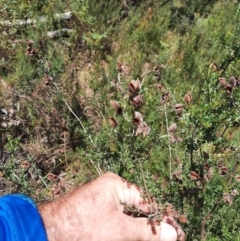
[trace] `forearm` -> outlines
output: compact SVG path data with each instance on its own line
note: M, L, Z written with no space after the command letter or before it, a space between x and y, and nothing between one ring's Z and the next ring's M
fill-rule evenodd
M79 230L81 229L81 224L80 215L77 214L78 210L74 209L76 204L72 204L73 198L68 198L67 203L65 197L48 203L43 204L38 207L40 214L43 220L47 235L49 241L74 240L76 240L75 236L80 234Z
M94 218L93 216L91 217L92 212L87 208L92 204L85 202L87 195L85 185L84 187L78 188L70 193L62 197L51 202L46 203L39 205L38 209L43 220L49 241L61 241L72 240L70 241L79 240L87 240L83 233L91 233L91 227L86 227L84 220Z

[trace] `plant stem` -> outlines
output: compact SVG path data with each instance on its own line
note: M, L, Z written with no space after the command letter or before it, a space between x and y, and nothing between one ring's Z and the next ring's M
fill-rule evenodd
M79 118L74 112L67 102L63 95L62 91L58 88L57 84L53 82L54 85L58 92L61 96L67 107L77 120L79 121L80 125L85 133L87 133L87 132L84 126ZM90 135L89 137L90 140L93 144L93 141Z
M164 105L165 118L166 124L167 133L169 142L168 148L169 146L169 171L170 181L172 178L172 162L171 164L172 154L171 146L170 142L171 144L170 137L168 123L167 113L166 106L166 102Z

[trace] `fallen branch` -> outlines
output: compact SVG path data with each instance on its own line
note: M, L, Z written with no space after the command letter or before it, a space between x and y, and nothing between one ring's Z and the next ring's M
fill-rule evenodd
M9 21L9 20L4 21L0 21L0 25L8 27L13 26L20 26L33 24L33 25L37 23L38 22L47 22L49 17L43 16L38 19L34 19L18 20ZM61 21L64 21L71 20L73 16L72 12L67 12L65 13L55 14L54 17L54 19Z
M50 38L56 38L65 37L69 37L69 34L75 31L72 29L59 29L61 30L49 31L47 32L47 36Z

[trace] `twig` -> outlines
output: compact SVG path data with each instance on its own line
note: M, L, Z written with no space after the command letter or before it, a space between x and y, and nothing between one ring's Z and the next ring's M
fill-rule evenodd
M166 124L167 133L169 142L168 148L169 146L169 167L170 181L172 178L172 162L171 164L172 154L171 146L170 142L171 143L168 124L167 112L166 107L166 102L164 105L164 109Z
M46 183L40 174L39 177L42 181L46 188L48 189L48 187Z
M79 122L81 126L85 133L87 132L84 126L79 118L74 112L69 105L64 97L62 92L61 91L55 83L53 83L59 94L61 94L62 97L64 102L65 102L65 103L67 107L70 111L75 117Z
M224 128L222 135L221 133L220 137L224 137L223 136L225 133L228 127L226 126L225 125L225 130Z
M213 207L204 219L202 220L201 225L201 241L204 241L205 239L205 228L207 220L209 219L217 207L219 203L221 198L218 198Z
M84 126L79 118L74 112L69 105L63 95L62 91L58 88L57 84L53 82L54 85L56 89L63 99L63 100L65 103L67 107L77 120L79 121L80 125L85 133L87 133L87 132ZM93 144L93 141L90 135L89 137L90 140Z
M100 177L101 175L101 169L95 165L96 164L92 161L94 160L90 160L90 161L93 165L97 172Z
M205 239L203 240L206 240L208 235L210 232L212 225L213 227L214 220L215 219L213 219L208 231L205 236Z

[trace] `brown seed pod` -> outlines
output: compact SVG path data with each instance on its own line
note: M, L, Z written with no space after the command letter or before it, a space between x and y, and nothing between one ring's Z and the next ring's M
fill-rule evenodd
M185 102L189 105L192 101L192 95L190 91L189 93L185 94L184 99Z
M32 47L33 43L34 44L33 40L26 40L27 45L30 47Z
M142 125L143 123L143 119L141 113L137 111L135 111L133 119L133 124L136 126Z
M114 129L117 125L117 121L112 117L110 117L109 119L109 123Z
M180 223L184 223L182 224L188 223L188 222L187 218L185 214L180 214L182 215L179 215L178 219Z
M117 101L113 100L112 101L111 99L110 104L115 111L116 111L117 115L122 115L123 111L123 109Z
M129 84L128 89L131 94L137 94L140 90L140 86L141 84L139 79L135 80L131 80Z
M144 129L144 126L143 125L139 125L135 133L136 137L137 136L143 133Z
M225 87L226 92L227 94L231 94L233 89L233 86L231 84L227 84Z
M211 180L213 176L213 171L211 166L207 171L207 174L208 180Z
M200 178L199 174L194 171L191 171L189 175L189 177L190 177L192 181L196 181L200 179Z
M60 178L56 175L52 173L48 173L47 176L46 176L49 181L58 181L59 179Z
M161 92L165 92L165 90L164 86L160 83L158 85L157 83L157 87Z
M214 72L216 72L220 70L220 67L216 64L218 63L213 62L211 65L212 68Z
M170 140L173 144L174 143L182 142L182 140L179 136L173 135L170 136Z
M175 110L181 109L186 105L182 104L176 104L175 106Z
M147 11L147 17L149 20L153 20L152 19L153 12L151 7L149 7Z
M30 168L30 163L27 161L22 161L20 165L22 167L20 168L26 169L26 170Z
M168 102L171 98L171 96L169 92L167 91L163 91L162 94L161 101L163 104Z
M236 87L237 83L237 81L235 77L233 76L231 76L229 80L229 83L233 88Z
M240 85L240 81L237 77L236 79L237 80L236 84L236 87L239 87Z
M52 65L50 61L46 61L45 64L45 66L49 68L50 66L51 68L51 64Z
M231 193L232 196L238 196L239 194L238 190L234 189Z
M165 207L165 212L169 215L173 217L177 217L178 215L177 211L175 209L172 204L167 204Z
M136 137L137 136L141 134L143 135L143 137L147 136L150 132L151 129L150 128L146 123L142 123L144 124L139 125L135 133Z
M177 125L178 124L174 123L169 127L169 132L175 132L177 129Z
M218 165L219 174L223 176L225 176L228 172L228 168L227 167L222 165Z
M45 75L43 78L43 79L45 83L45 85L49 85L52 81L54 79L50 76L49 75Z
M223 195L223 199L225 203L232 204L233 200L232 196L228 193L224 193Z
M240 182L240 175L236 175L235 180L238 182Z
M175 111L176 117L180 117L182 115L183 107L186 105L182 104L176 104L175 107Z
M143 101L141 96L140 95L138 95L134 97L130 100L130 102L135 108L141 107L143 105Z
M147 136L150 132L151 130L151 129L145 122L144 124L143 137Z
M220 86L225 87L227 84L227 82L225 78L221 77L219 78L218 79Z
M162 64L157 64L154 68L155 73L155 77L160 77L161 73L164 68L164 65Z
M124 71L124 67L122 63L118 62L117 65L117 69L119 73L125 72Z
M173 177L177 179L178 180L182 180L182 171L180 170L175 170L173 173Z

